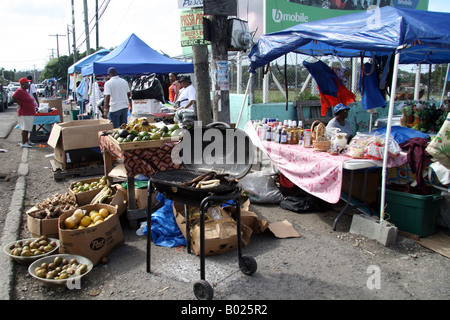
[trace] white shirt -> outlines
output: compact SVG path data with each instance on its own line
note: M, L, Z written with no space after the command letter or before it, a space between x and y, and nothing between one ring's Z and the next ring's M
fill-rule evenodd
M130 92L130 88L128 82L118 76L114 76L107 81L104 86L104 95L110 95L110 108L109 112L114 112L128 107L129 103L128 94Z
M179 94L179 96L177 100L178 101L180 102L180 107L184 108L191 100L196 100L196 94L195 89L192 85L188 85L190 86L180 89ZM187 110L194 110L194 105L191 105Z
M28 93L33 97L34 100L34 95L32 94L37 93L37 90L34 83L30 83L30 86L28 90L27 89Z

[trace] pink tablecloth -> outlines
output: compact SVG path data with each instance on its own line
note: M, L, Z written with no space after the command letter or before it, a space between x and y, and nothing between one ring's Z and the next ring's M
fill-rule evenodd
M334 156L324 152L315 151L313 148L305 148L299 145L290 145L258 140L259 139L252 125L248 124L245 127L245 131L249 136L254 144L265 152L271 160L274 166L285 176L303 190L321 199L330 203L336 203L340 200L344 162L351 161L365 161L374 163L378 166L382 167L382 161L361 160L359 159L355 160L343 155L338 155ZM407 155L403 153L397 157L388 159L388 167L393 167L403 165L407 160Z

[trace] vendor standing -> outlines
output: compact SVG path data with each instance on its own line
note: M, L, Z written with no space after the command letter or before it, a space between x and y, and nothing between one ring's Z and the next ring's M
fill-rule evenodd
M192 86L191 81L189 77L183 77L185 76L181 77L179 81L181 85L181 87L177 101L179 104L179 108L182 109L191 110L195 111L194 108L195 107L196 93L195 88Z
M113 124L113 128L118 128L122 124L127 122L128 111L128 107L131 103L131 94L130 87L127 81L119 77L117 71L114 67L109 67L108 72L110 79L104 84L104 107L103 112L104 118L109 118Z
M29 139L29 133L33 130L34 118L36 111L34 102L34 98L28 93L30 82L27 78L22 78L19 80L20 86L14 93L12 97L17 105L18 103L17 111L19 128L22 130L22 142L20 146L23 148L31 148L34 144Z
M343 105L345 104L340 103L333 108L334 114L334 119L330 120L326 127L327 134L329 138L333 137L336 128L340 129L340 132L347 134L347 140L348 142L353 138L353 133L351 129L350 124L346 119L348 116L348 112L350 109L350 107Z

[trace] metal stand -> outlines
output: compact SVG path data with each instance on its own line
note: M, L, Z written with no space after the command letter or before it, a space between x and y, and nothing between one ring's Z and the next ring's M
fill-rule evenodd
M200 208L200 280L194 284L194 293L199 300L211 300L213 297L213 288L205 279L205 215L211 205L219 205L229 200L234 200L236 204L237 241L239 266L241 271L247 275L252 275L257 269L257 264L254 258L250 256L242 256L241 218L240 203L239 199L241 195L241 190L239 187L235 193L222 195L212 195L205 198L200 203L191 201L180 196L176 197L169 195L164 195L169 199L183 203L185 207L186 235L187 239L187 252L191 253L190 240L190 232L188 210L188 206L191 205ZM147 272L150 273L151 257L151 209L147 209ZM152 207L151 201L153 189L150 179L148 185L148 208Z

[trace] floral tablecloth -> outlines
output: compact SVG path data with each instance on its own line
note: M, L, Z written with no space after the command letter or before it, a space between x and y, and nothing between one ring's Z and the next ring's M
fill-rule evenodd
M102 136L100 131L99 136L99 145L102 152L107 151L116 156L124 160L124 166L126 170L127 176L134 176L140 174L149 177L157 171L172 169L180 169L183 164L174 164L172 160L171 154L173 147L179 142L169 142L165 143L160 147L142 149L122 150L112 143L109 136Z
M343 175L344 162L351 161L355 161L344 155L331 155L326 152L315 151L313 148L305 148L300 145L296 145L280 144L275 142L258 140L259 139L253 126L250 121L245 127L245 131L249 136L255 145L268 155L275 167L290 180L303 190L321 199L330 203L336 203L340 200ZM388 159L388 167L393 167L403 165L407 160L406 153L401 153L398 157ZM362 160L358 159L357 162L366 161L374 163L378 166L382 166L382 161Z

